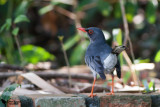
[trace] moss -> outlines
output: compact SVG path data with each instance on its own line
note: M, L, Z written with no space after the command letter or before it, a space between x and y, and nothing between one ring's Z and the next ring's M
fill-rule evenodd
M24 96L18 96L21 102L21 107L34 107L33 104L33 100L31 98Z

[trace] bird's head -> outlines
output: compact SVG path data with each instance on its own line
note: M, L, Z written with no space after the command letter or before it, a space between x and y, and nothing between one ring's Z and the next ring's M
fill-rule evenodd
M93 27L85 28L79 27L81 28L77 28L77 29L87 33L89 38L91 41L92 42L100 42L105 41L104 35L101 29L97 28L98 27Z

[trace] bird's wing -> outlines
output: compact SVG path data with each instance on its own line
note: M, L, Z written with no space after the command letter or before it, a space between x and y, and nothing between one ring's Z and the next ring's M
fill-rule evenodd
M102 79L106 79L104 72L104 68L100 58L100 56L86 56L85 59L86 64L93 70L97 72L99 74Z
M118 78L121 78L121 68L119 60L117 60L117 62L116 66L115 66Z

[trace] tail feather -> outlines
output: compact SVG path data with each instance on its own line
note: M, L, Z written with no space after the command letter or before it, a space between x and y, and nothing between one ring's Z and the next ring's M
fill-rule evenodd
M104 73L105 72L101 73L98 73L100 77L104 80L106 79L106 77Z
M116 46L113 50L112 48L112 53L117 54L119 54L126 49L126 46Z

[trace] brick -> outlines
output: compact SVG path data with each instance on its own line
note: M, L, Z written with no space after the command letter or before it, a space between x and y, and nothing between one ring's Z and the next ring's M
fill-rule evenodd
M78 94L79 97L83 97L85 99L86 107L100 107L100 100L98 96L97 96L93 98L88 97L88 95L84 94Z
M115 95L109 96L105 95L107 96L101 96L100 99L100 107L151 107L151 97L147 95L131 94L117 94Z
M160 107L160 93L140 94L142 93L117 93L114 95L109 96L104 93L98 93L96 97L92 98L88 97L89 93L87 94L71 94L55 95L51 94L41 95L43 94L35 95L30 95L24 96L12 97L11 100L18 101L19 99L20 103L14 104L14 105L12 104L8 107L15 107L20 106L16 104L21 104L21 107Z

